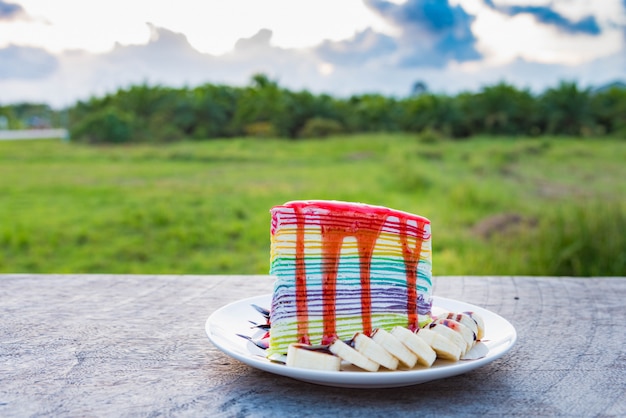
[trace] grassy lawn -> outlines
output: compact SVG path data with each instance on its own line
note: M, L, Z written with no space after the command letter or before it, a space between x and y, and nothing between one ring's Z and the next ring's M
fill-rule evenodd
M358 201L391 207L427 216L433 223L434 275L523 274L569 275L626 275L626 141L603 139L541 138L475 138L463 141L419 142L415 136L380 134L300 141L261 139L235 139L155 145L96 147L56 141L0 141L0 272L63 273L266 274L269 267L269 208L292 199L332 199Z

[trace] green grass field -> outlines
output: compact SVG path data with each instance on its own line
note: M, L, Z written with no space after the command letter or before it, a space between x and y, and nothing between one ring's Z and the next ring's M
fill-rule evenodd
M269 208L291 199L332 199L358 201L391 207L427 216L433 223L433 274L438 275L626 275L626 140L556 138L475 138L463 141L420 141L416 136L383 134L300 141L257 139L235 139L155 145L96 147L56 141L0 141L0 273L59 273L266 274L269 267Z

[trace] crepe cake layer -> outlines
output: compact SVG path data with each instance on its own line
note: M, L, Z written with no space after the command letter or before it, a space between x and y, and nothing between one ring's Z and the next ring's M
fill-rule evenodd
M357 332L370 333L377 328L389 329L399 325L413 330L429 321L432 303L431 242L430 221L423 217L379 206L335 201L293 201L271 209L271 263L270 272L275 278L270 317L271 326L269 355L286 353L289 343L327 344L337 337L347 341Z

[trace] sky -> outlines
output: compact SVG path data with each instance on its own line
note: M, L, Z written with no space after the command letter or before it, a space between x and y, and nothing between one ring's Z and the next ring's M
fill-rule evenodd
M284 88L331 94L338 97L369 93L406 97L418 81L424 83L431 92L448 94L469 91L504 82L539 93L564 81L591 88L626 79L626 0L204 0L107 0L0 0L0 105L21 102L42 102L58 108L136 84L190 87L206 83L246 86L254 74L263 73Z

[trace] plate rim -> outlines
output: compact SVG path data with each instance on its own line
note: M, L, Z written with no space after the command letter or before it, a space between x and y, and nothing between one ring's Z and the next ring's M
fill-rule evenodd
M205 332L209 340L223 353L249 366L271 373L310 383L328 386L356 388L378 388L408 386L463 374L488 364L500 358L510 351L517 341L517 332L514 326L506 319L494 312L476 305L454 299L438 296L433 296L433 307L443 309L450 305L463 305L465 310L474 310L482 313L487 325L494 321L499 322L506 327L506 337L497 341L494 347L485 356L478 359L449 362L438 360L439 365L428 368L415 368L408 370L370 372L364 371L325 371L295 368L276 363L250 351L244 354L230 348L228 343L233 344L239 338L234 331L229 338L223 339L217 329L220 325L215 323L216 319L233 308L271 300L272 294L264 294L237 300L224 305L213 312L207 319L205 323ZM486 325L486 333L489 335L489 329Z

